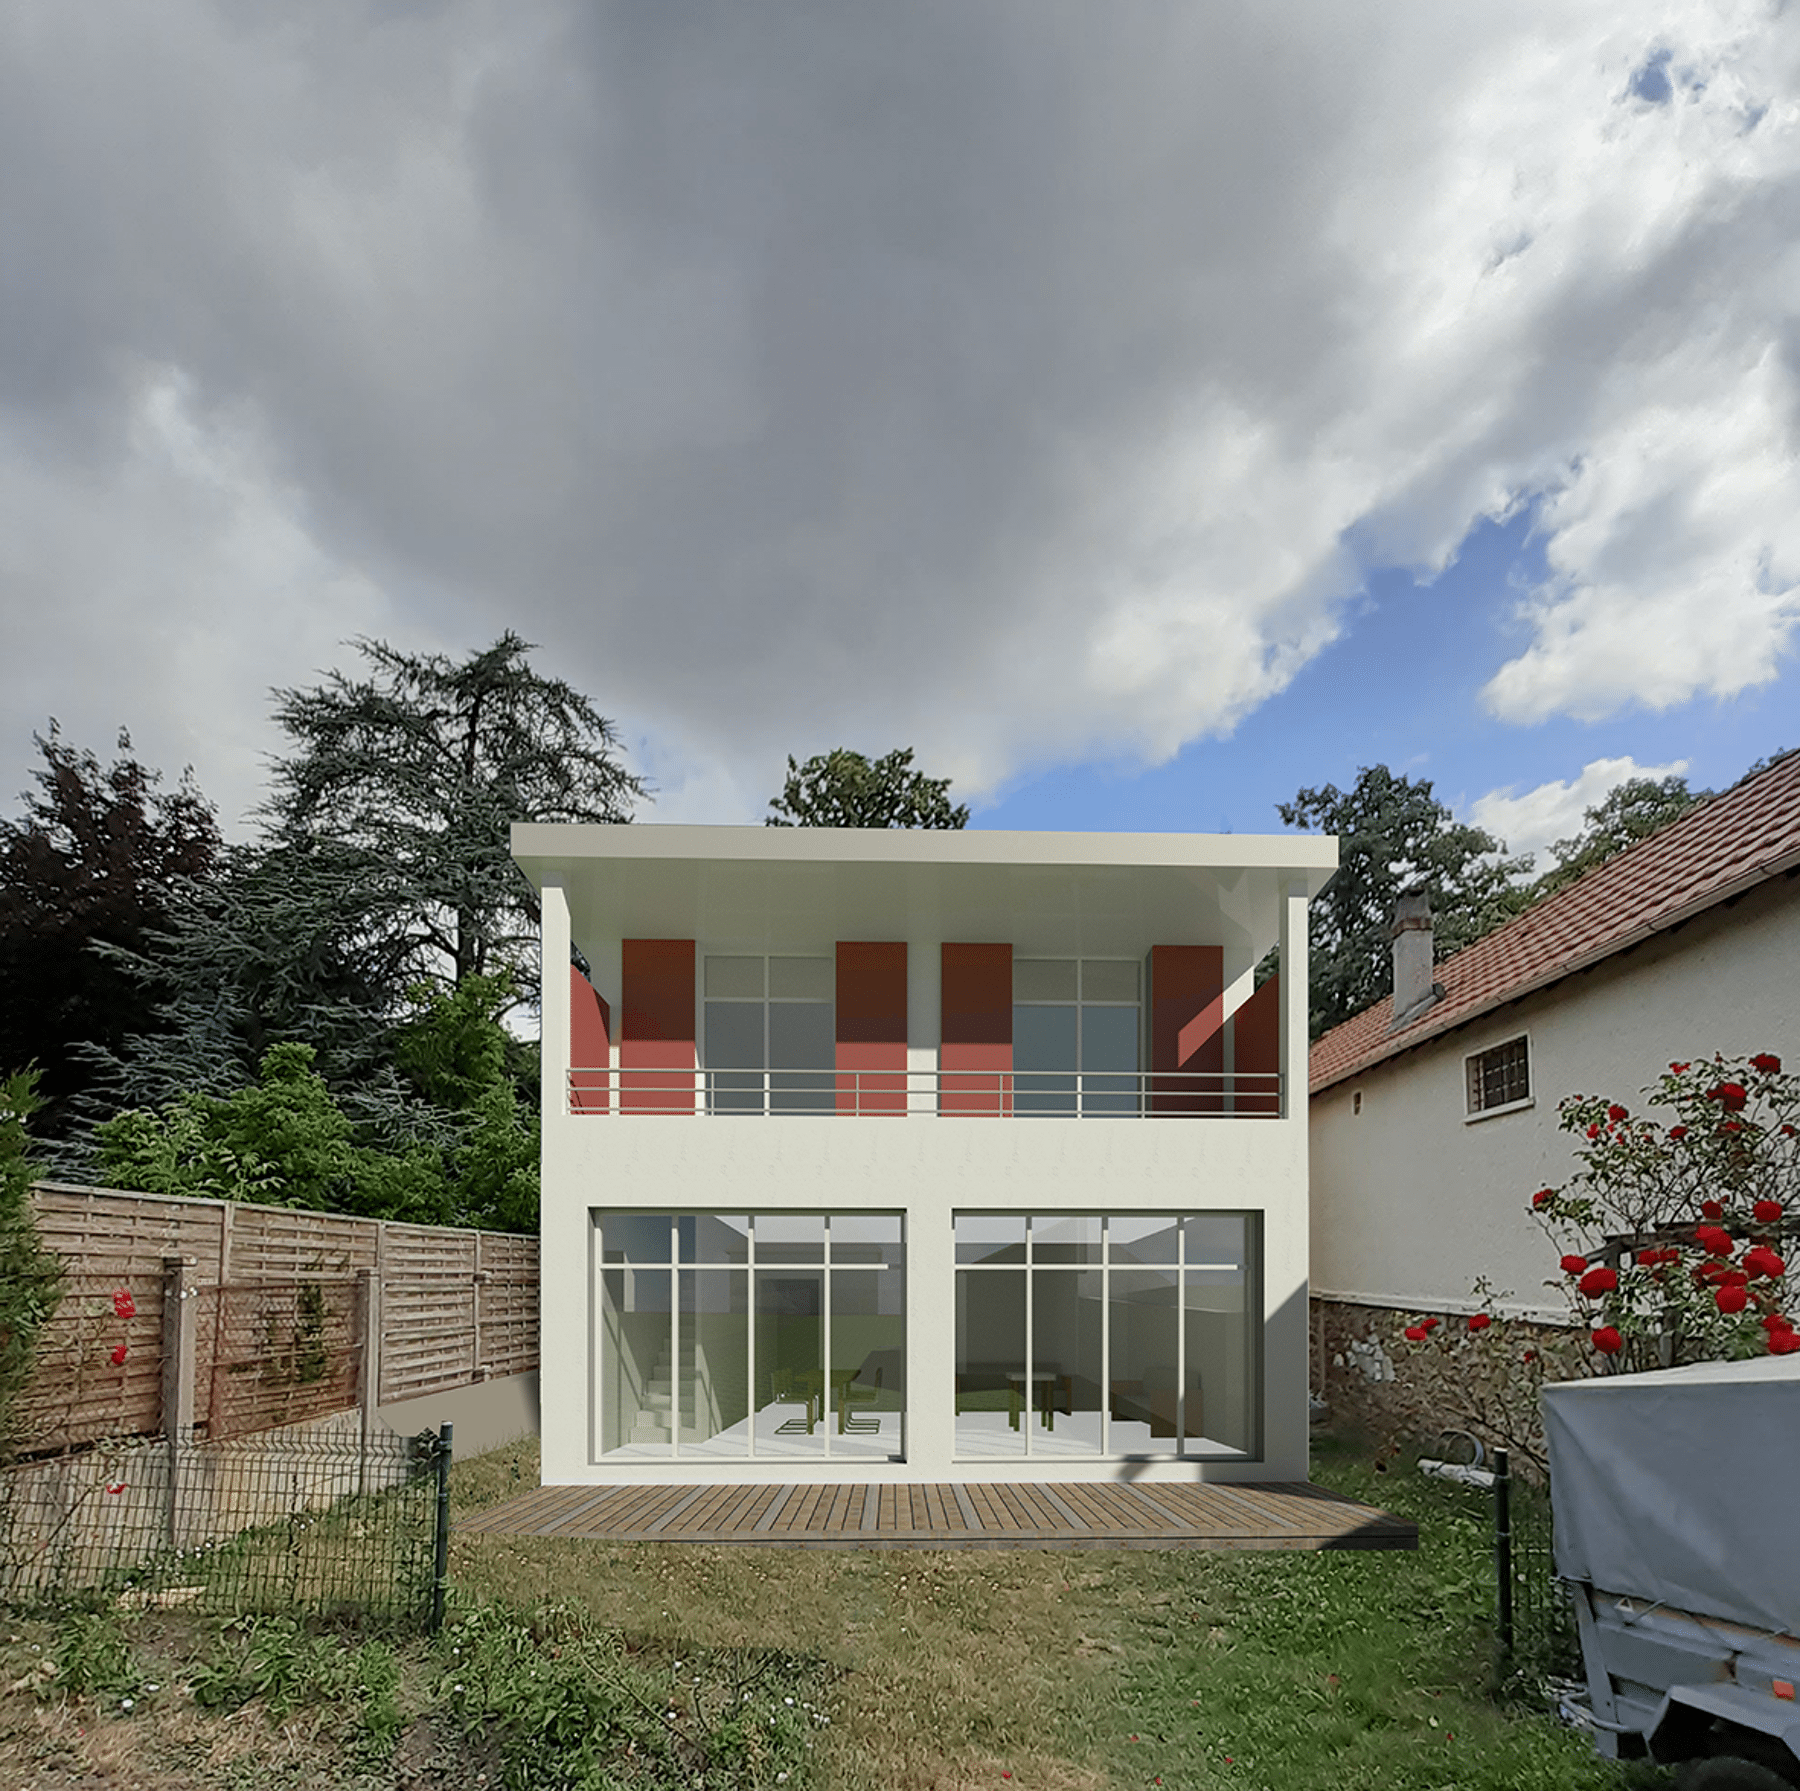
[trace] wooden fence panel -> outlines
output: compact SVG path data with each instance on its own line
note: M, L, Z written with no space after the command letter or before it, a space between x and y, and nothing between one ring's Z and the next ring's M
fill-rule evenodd
M182 1257L186 1282L198 1302L193 1329L195 1420L215 1435L233 1435L353 1406L359 1394L361 1306L353 1294L358 1271L371 1271L380 1286L379 1397L384 1403L532 1370L538 1362L538 1239L298 1210L38 1183L32 1197L40 1236L65 1264L65 1301L40 1340L38 1367L16 1404L24 1449L33 1452L73 1448L108 1436L153 1435L162 1425L164 1262ZM133 1316L122 1319L114 1302L126 1294Z

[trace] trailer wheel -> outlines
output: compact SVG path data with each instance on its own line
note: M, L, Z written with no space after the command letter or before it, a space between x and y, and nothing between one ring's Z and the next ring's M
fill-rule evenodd
M1796 1781L1759 1762L1734 1755L1718 1755L1693 1762L1685 1770L1680 1780L1681 1791L1793 1791Z

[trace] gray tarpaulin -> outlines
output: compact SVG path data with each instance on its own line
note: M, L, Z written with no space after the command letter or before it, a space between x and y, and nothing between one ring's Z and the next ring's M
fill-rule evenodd
M1557 1571L1601 1588L1781 1632L1800 1634L1800 1354L1547 1385L1541 1399L1551 1467Z

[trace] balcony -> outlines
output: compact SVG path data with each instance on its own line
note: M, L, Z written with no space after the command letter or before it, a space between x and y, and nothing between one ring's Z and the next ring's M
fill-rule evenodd
M578 1067L566 1072L565 1111L572 1115L751 1117L770 1116L1122 1119L1219 1117L1280 1118L1286 1105L1283 1077L1277 1072L1068 1071L814 1068L769 1070Z

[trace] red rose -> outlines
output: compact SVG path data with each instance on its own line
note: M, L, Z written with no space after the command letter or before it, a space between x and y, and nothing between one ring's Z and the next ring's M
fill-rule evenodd
M1421 1328L1427 1333L1438 1326L1440 1322L1439 1318L1435 1316L1429 1316L1421 1321Z
M1779 1056L1768 1053L1759 1053L1750 1059L1751 1067L1759 1072L1770 1073L1780 1072L1781 1060Z
M1590 1141L1595 1140L1600 1136L1601 1128L1597 1122L1589 1125L1586 1130L1586 1136Z
M1521 1357L1523 1363L1528 1364L1535 1362L1537 1358L1537 1352L1534 1350L1526 1350Z
M1759 1223L1772 1224L1780 1220L1783 1214L1783 1208L1780 1203L1771 1199L1760 1199L1753 1204L1753 1215Z
M1602 1267L1590 1268L1577 1283L1577 1291L1585 1297L1592 1298L1615 1291L1618 1285L1618 1274L1612 1267Z
M1747 1251L1742 1260L1744 1269L1749 1276L1765 1276L1772 1279L1781 1277L1786 1271L1785 1261L1776 1252L1766 1246L1758 1245Z
M1735 1133L1742 1130L1742 1122L1735 1119L1723 1121L1719 1129L1726 1133Z
M1472 1332L1477 1332L1489 1328L1492 1322L1491 1315L1485 1312L1479 1312L1470 1316L1468 1323L1468 1329Z
M125 1482L108 1484L106 1488L107 1494L116 1496L123 1493L127 1487Z
M1775 1355L1786 1355L1800 1352L1800 1333L1792 1330L1770 1331L1768 1339L1768 1352Z
M1408 1341L1421 1342L1427 1338L1429 1332L1421 1325L1410 1325L1404 1329L1404 1336Z
M1532 1196L1531 1204L1534 1209L1540 1209L1549 1204L1555 1198L1555 1190L1545 1187Z
M1780 1129L1783 1136L1790 1138L1796 1136L1796 1129L1794 1125L1790 1124L1783 1124Z
M1616 1123L1624 1121L1629 1117L1628 1111L1624 1106L1617 1104L1608 1106L1607 1115L1609 1120Z
M1748 1296L1745 1288L1738 1285L1722 1285L1715 1290L1714 1299L1720 1312L1727 1315L1734 1315L1743 1312L1748 1302Z
M113 1348L109 1355L114 1366L123 1366L127 1359L128 1353L127 1346L122 1343Z
M1594 1348L1602 1354L1611 1355L1619 1353L1623 1346L1623 1339L1616 1327L1604 1326L1592 1331L1591 1340Z
M1701 1207L1702 1214L1706 1219L1716 1221L1722 1219L1724 1215L1724 1207L1718 1200L1702 1200Z
M113 1293L112 1302L116 1315L122 1319L129 1319L135 1316L135 1303L129 1290L121 1288Z
M1671 1141L1677 1141L1687 1136L1688 1128L1684 1125L1677 1125L1670 1128L1667 1135Z
M1729 1234L1719 1227L1712 1225L1703 1225L1696 1228L1695 1238L1710 1255L1728 1258L1733 1252L1733 1243Z
M1792 1321L1784 1315L1779 1313L1770 1313L1763 1316L1758 1322L1765 1328L1769 1330L1792 1329Z
M1677 1075L1683 1074L1689 1069L1690 1065L1685 1062L1671 1062L1669 1066L1670 1071Z
M1707 1093L1705 1098L1717 1101L1727 1112L1737 1112L1745 1106L1747 1099L1747 1092L1742 1084L1728 1081L1717 1085Z
M1578 1275L1584 1273L1589 1265L1586 1257L1581 1255L1569 1254L1563 1256L1560 1260L1560 1267L1564 1273Z

